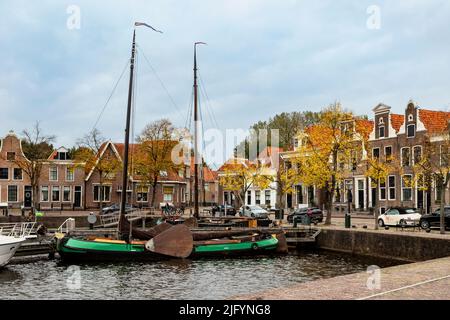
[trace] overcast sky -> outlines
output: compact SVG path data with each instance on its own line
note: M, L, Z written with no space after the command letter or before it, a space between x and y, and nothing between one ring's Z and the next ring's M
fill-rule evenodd
M57 145L69 146L91 129L129 58L134 20L147 22L164 31L162 35L139 27L137 34L138 43L167 89L170 97L141 55L138 71L137 102L135 129L137 134L148 122L165 117L169 118L178 126L185 126L192 89L192 47L194 41L203 41L209 44L199 49L199 64L201 76L210 100L210 110L204 111L205 129L213 126L215 117L221 128L247 128L256 121L263 120L283 111L317 110L337 100L357 114L368 114L380 102L390 105L394 112L402 113L410 98L425 108L448 110L450 102L450 0L369 1L220 0L159 0L125 1L1 0L0 5L0 103L2 136L12 129L19 133L39 119L46 133L58 135ZM126 73L98 125L104 136L118 142L122 142L125 117L128 73ZM78 6L81 14L80 29L67 28L67 20L74 16L66 11L70 5ZM380 8L380 21L373 9Z

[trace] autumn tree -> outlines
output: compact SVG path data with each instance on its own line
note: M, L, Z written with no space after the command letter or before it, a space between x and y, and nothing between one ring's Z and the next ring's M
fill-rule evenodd
M111 152L106 152L107 141L101 134L99 130L93 128L93 130L77 141L78 148L74 152L74 159L79 166L83 166L87 172L93 171L98 174L99 180L99 211L102 212L104 201L104 183L109 180L112 180L117 173L122 169L122 162Z
M298 168L294 159L294 163L286 161L282 164L280 166L279 170L277 170L277 197L278 197L277 201L279 209L285 207L284 197L286 194L290 194L294 192L295 188L294 186L300 183L299 176Z
M414 166L415 176L425 180L422 181L422 186L426 188L430 187L432 183L426 181L434 180L440 199L440 233L445 235L445 213L446 195L446 191L449 185L450 177L450 131L447 127L447 129L436 133L432 135L422 143L423 149L420 161L416 161Z
M24 130L22 133L22 138L21 142L24 155L19 154L15 155L13 162L28 176L33 191L32 196L32 204L33 202L32 212L34 213L39 204L39 182L42 172L43 166L54 149L52 144L56 137L52 135L44 135L39 122L36 122L32 130Z
M222 168L220 175L220 183L225 190L231 191L235 194L238 201L238 206L241 206L245 204L245 196L251 188L258 188L262 190L269 188L270 184L274 181L274 177L269 172L269 167L258 161L251 162L245 159L233 159L225 164Z
M349 112L344 110L339 103L335 103L324 109L321 113L320 119L318 123L308 128L306 137L298 153L297 161L298 169L298 179L304 184L308 186L315 186L325 190L326 195L325 204L326 202L327 215L325 224L331 224L331 218L333 211L333 199L338 187L343 180L345 171L345 164L351 163L352 157L352 153L358 146L355 142L355 131L348 127L346 128L343 124L353 119L353 115Z
M175 163L172 159L172 150L178 145L178 141L174 140L174 128L171 122L166 119L162 119L149 124L146 126L138 138L139 146L135 151L133 163L135 173L143 183L147 184L152 186L151 206L154 207L155 203L157 186L162 172L178 172L183 169L183 165Z

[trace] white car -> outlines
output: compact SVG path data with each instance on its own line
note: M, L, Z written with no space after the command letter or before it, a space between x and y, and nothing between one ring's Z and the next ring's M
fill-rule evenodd
M418 225L421 217L421 214L415 209L412 208L396 207L391 208L383 214L379 216L378 220L378 224L380 227L389 226L411 226Z
M259 206L245 206L240 208L239 215L242 216L254 218L268 219L269 212Z

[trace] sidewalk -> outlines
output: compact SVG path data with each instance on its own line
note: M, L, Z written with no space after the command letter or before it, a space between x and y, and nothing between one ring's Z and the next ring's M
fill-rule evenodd
M396 300L400 299L415 300L450 300L450 257L381 269L378 279L375 273L366 272L308 282L289 287L274 289L254 294L232 297L231 300Z

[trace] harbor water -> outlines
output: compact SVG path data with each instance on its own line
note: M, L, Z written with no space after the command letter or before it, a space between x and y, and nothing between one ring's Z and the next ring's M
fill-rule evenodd
M46 300L61 299L87 300L104 299L144 300L153 299L175 300L194 299L225 299L236 295L252 293L268 289L287 286L310 281L364 271L370 266L388 267L399 263L391 261L321 251L319 252L303 252L294 255L232 259L207 259L191 261L172 260L163 262L83 265L74 266L63 264L56 260L39 259L32 261L17 261L0 270L0 299L42 299Z

